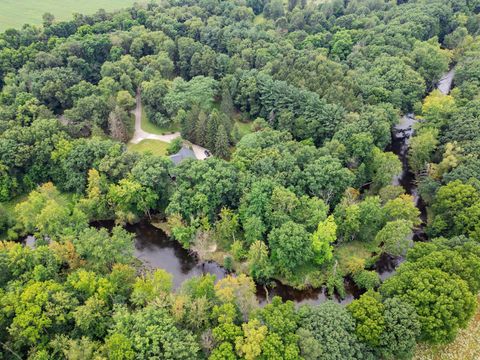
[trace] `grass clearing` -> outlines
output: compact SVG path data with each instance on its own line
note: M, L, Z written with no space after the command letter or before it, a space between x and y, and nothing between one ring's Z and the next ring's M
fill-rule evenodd
M238 120L235 121L236 125L238 128L240 136L242 137L252 132L251 125L252 127L252 123L250 122L242 122Z
M146 112L142 109L141 128L146 132L148 132L152 134L161 135L169 134L175 132L180 131L180 126L177 124L171 124L170 126L166 127L161 127L149 121L147 117Z
M128 144L127 148L130 151L142 153L150 152L155 155L160 156L164 156L166 155L169 144L165 142L157 140L147 139L137 144Z
M372 257L372 252L379 251L376 245L372 243L368 243L359 241L353 241L347 243L341 244L335 247L335 252L334 250L335 257L338 261L339 270L344 274L348 273L347 269L349 264L352 259L357 258L362 259L366 261Z
M143 2L145 1L125 0L84 0L80 1L76 0L44 0L40 1L36 0L0 0L0 32L10 28L21 28L25 23L40 25L42 24L42 15L47 12L51 13L55 16L56 20L68 20L73 18L73 13L92 14L101 8L110 11L116 10L131 6L136 2Z

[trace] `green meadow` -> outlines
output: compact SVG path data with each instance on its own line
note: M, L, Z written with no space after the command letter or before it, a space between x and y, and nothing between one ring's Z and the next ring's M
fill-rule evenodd
M132 5L136 0L0 0L0 31L10 28L20 28L26 23L38 25L42 23L42 16L45 12L49 12L53 14L57 20L67 20L71 18L73 13L91 14L96 12L98 9L113 10L124 8Z

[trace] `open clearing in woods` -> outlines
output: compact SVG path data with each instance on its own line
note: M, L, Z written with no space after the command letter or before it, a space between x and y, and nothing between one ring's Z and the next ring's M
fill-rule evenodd
M72 18L73 13L91 14L95 13L98 9L102 8L108 11L124 8L132 5L136 1L132 0L40 0L0 0L0 32L8 28L21 28L23 24L27 23L34 24L42 24L42 16L45 12L49 12L53 14L57 20L66 20Z

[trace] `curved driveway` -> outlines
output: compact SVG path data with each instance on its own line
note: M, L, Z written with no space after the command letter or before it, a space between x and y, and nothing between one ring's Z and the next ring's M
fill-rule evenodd
M150 133L143 130L141 126L142 110L140 91L137 91L136 100L136 107L133 112L135 116L135 129L134 134L130 142L134 144L137 144L144 140L150 139L151 140L157 140L169 143L175 139L175 138L180 137L180 132L176 132L171 134L163 135L159 135ZM207 149L197 145L188 143L190 144L193 150L197 159L202 160L206 158L205 152Z

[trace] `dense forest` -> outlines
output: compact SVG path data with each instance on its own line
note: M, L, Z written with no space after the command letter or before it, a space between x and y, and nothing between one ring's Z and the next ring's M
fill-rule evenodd
M93 15L74 14L72 21L57 21L50 13L43 16L43 26L26 25L0 33L0 359L126 359L307 359L412 359L417 343L444 344L454 340L459 330L466 327L476 310L480 283L480 6L479 0L334 0L324 1L288 0L167 0L110 13L100 10ZM142 221L155 223L202 262L216 261L231 274L221 279L209 274L192 278L175 287L172 275L163 269L150 269L135 257L134 235L124 227ZM187 159L176 165L167 157L128 151L136 99L142 101L149 123L162 129L179 129L186 144L202 145L214 155L204 160ZM301 306L274 296L260 307L255 293L258 287L276 282L298 289L324 288L331 298L345 298L347 278L360 294L346 306L333 301ZM392 132L405 115L416 118L404 161L394 151ZM375 264L385 256L403 262L390 277L381 279ZM453 90L441 91L438 82L450 69L454 69ZM407 171L415 191L395 179Z

